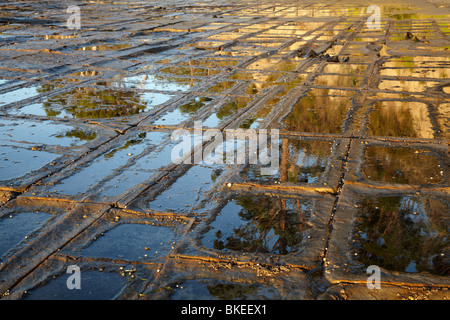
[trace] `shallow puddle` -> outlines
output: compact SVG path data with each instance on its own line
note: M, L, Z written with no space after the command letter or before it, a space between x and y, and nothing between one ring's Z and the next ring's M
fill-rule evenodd
M199 280L187 280L181 283L177 283L171 286L173 292L170 296L170 299L175 300L264 300L279 299L280 295L277 290L270 286L265 286L255 283L250 284L242 283L224 282L224 281L209 279L201 279Z
M131 223L121 224L106 232L95 240L87 247L82 250L82 255L86 257L100 257L112 259L141 260L145 260L154 258L165 257L171 251L174 241L178 240L177 236L171 228L163 226L156 226L147 224Z
M0 122L0 144L5 145L10 145L19 146L19 145L32 147L35 144L40 144L66 146L78 146L83 144L87 141L95 139L97 135L96 131L93 129L81 128L83 127L68 126L67 124L17 119L16 120L2 119Z
M203 245L217 250L247 252L258 252L282 254L287 254L298 250L303 238L303 232L310 227L307 222L310 216L313 204L311 200L288 198L273 196L242 195L233 197L223 208L220 213L210 225L212 227L204 236L202 240Z
M440 67L415 67L413 68L385 68L380 71L380 76L402 77L425 78L436 79L434 78L441 79L448 79L450 76L448 69Z
M215 112L209 116L203 121L202 122L202 126L208 128L217 128L222 121L222 119L218 118L218 117Z
M144 90L172 91L181 91L183 92L189 90L200 82L200 80L190 78L186 78L171 76L154 75L148 74L126 77L122 79L116 83L118 87L129 88L136 88Z
M235 81L222 81L212 86L206 90L207 92L214 93L221 93L229 90L236 85L237 82Z
M229 77L230 79L237 80L248 81L252 81L269 84L270 83L276 84L277 80L282 76L286 74L286 72L279 72L269 71L265 72L255 71L238 71Z
M86 88L78 88L69 92L60 94L46 99L46 102L32 104L19 109L17 113L38 115L50 117L69 118L110 118L138 114L147 110L147 105L138 92L132 91L125 91L110 89Z
M211 115L206 118L201 124L205 127L212 128L216 127L233 116L239 113L239 111L247 106L247 104L251 102L252 98L250 97L236 97L230 99L227 103L219 107L213 111Z
M434 139L434 132L429 115L428 108L425 103L404 101L383 101L375 103L373 110L369 115L368 134L375 136L391 136L417 138L425 138Z
M191 168L182 176L177 179L169 188L164 191L153 200L148 203L147 207L156 211L167 211L176 212L196 210L196 206L200 204L202 200L205 200L205 195L206 193L222 173L224 169L218 166L212 167L201 165L196 165ZM207 206L212 206L210 202Z
M182 62L177 65L182 66L186 66L184 67L193 66L198 66L208 68L215 68L217 69L227 67L231 67L237 65L240 61L236 59L218 59L205 58L201 59L190 60L187 62Z
M104 196L117 196L129 190L135 186L151 178L158 170L172 162L172 151L175 145L169 144L159 150L151 151L147 154L138 155L140 156L135 159L131 159L128 163L121 168L116 168L115 172L113 172L113 176L101 182L98 194Z
M295 105L292 110L282 121L287 126L287 130L290 131L316 133L329 133L333 134L342 133L345 119L346 120L347 114L352 104L348 96L327 95L327 90L313 89L308 91L307 95L299 100Z
M27 235L28 235L39 228L50 218L50 214L42 212L22 212L20 213L15 213L11 215L6 215L0 219L0 257L4 255L7 251L11 249L16 245L25 240Z
M0 106L3 105L7 105L39 95L41 93L40 88L40 86L30 86L32 87L21 88L0 94Z
M30 148L11 146L0 146L0 180L3 181L20 178L31 174L61 156L60 154L52 153L41 150L31 150Z
M259 127L259 126L266 118L274 108L279 101L280 103L281 97L275 97L271 99L265 104L265 105L257 110L253 115L246 119L241 123L239 127L243 129L254 129Z
M402 56L402 57L390 59L383 64L383 68L380 72L385 72L384 69L392 69L393 71L398 68L405 68L409 71L403 71L408 73L414 74L416 68L432 68L433 71L435 67L438 72L447 67L450 60L450 57L445 57L423 56Z
M400 147L392 147L370 146L365 149L365 159L362 171L365 177L370 180L390 183L411 184L441 183L444 179L444 172L437 157L431 151L424 149L416 149Z
M278 71L283 72L292 71L298 67L302 59L298 58L289 59L287 60L283 60L279 58L261 58L247 66L246 69L251 70L255 70L262 71L260 70Z
M164 114L157 120L152 123L155 125L177 125L185 121L189 120L192 116L196 114L197 111L206 106L212 101L212 98L204 97L197 97L192 99L186 103L179 106L175 109Z
M116 51L132 47L132 45L130 44L101 44L99 45L86 47L82 47L76 50L83 51Z
M324 74L326 75L321 75L317 76L314 80L314 84L318 86L342 87L346 87L353 88L361 86L362 82L365 81L363 77L348 75L338 75Z
M307 141L295 139L281 139L279 145L280 145L279 158L279 167L276 173L272 175L261 175L261 166L253 165L248 165L241 175L244 181L256 181L268 183L286 182L295 183L316 183L324 173L332 152L333 142L327 141Z
M329 63L325 65L323 69L323 73L328 74L352 75L357 75L361 76L366 74L367 72L368 65L366 64L359 64L339 63ZM336 79L332 79L335 80L336 82ZM348 82L349 80L345 81Z
M195 66L189 67L176 67L172 66L170 67L166 67L159 70L159 72L160 72L177 76L194 77L206 77L215 75L221 73L221 70L217 69L206 68L194 67Z
M97 136L97 132L95 131L88 130L84 130L80 128L76 128L78 129L68 130L60 134L56 135L56 137L61 139L70 138L75 139L76 142L81 141L89 141L94 140ZM72 147L75 143L71 143Z
M383 90L390 91L413 92L424 92L442 83L438 82L430 81L402 80L393 80L383 79L379 81L378 89Z
M151 173L144 171L146 170L153 171L155 167L147 165L146 162L154 163L155 155L158 153L148 155L144 153L147 148L154 148L163 141L163 138L166 134L159 132L142 132L126 142L121 146L113 149L83 166L79 166L73 174L51 187L51 190L56 193L70 195L81 194L96 186L103 181L111 179L109 187L97 189L98 193L106 192L109 188L108 195L121 193L126 186L129 187L139 183L135 180L143 181L151 177ZM125 183L124 179L117 177L121 172L120 170L128 171L128 176L133 182L129 181ZM139 176L135 175L139 170L144 170ZM162 157L165 161L167 157Z
M438 110L438 121L441 127L441 129L444 133L444 137L449 140L450 140L450 103L443 103L439 105Z
M27 292L23 298L25 300L112 300L120 293L127 280L118 273L110 272L104 272L93 270L81 270L80 275L80 289L69 289L66 282L72 280L68 278L73 274L66 273L51 279L47 282Z
M358 203L358 217L354 234L355 258L366 266L375 265L390 270L415 273L422 272L428 272L432 274L445 275L450 275L450 261L448 256L449 240L448 223L446 215L449 206L437 199L413 196L381 196L374 198L365 198Z
M8 79L4 79L0 78L0 86L1 86L9 82L10 81L12 81Z
M58 204L99 206L97 210L112 208L73 239L64 232L59 240L72 245L49 260L33 253L37 247L31 242L55 231L53 215L20 209L26 212L0 217L0 269L15 271L4 278L13 298L28 290L23 299L188 299L255 300L292 298L296 293L308 299L347 298L399 298L395 286L386 291L365 293L354 286L369 264L406 275L402 293L415 284L414 292L444 296L447 288L441 275L448 276L448 154L450 90L449 22L443 0L416 1L414 5L380 4L381 18L379 29L367 3L356 5L347 1L313 2L256 3L185 2L175 5L169 1L87 1L83 7L82 30L58 32L47 25L57 16L63 21L69 17L48 1L10 1L0 16L0 204L11 213L17 204L38 210ZM330 221L333 200L350 202L354 235L341 228L350 226ZM74 254L86 269L81 272L82 290L67 290L66 257ZM124 279L118 265L145 266L144 278ZM335 188L339 181L344 193L351 185L351 199L317 192ZM341 244L332 240L343 235L346 252L335 252ZM329 278L345 284L345 293L328 282ZM193 153L202 141L202 160ZM334 264L329 266L320 259L324 253ZM32 257L26 269L21 258ZM190 156L193 163L178 163L185 160ZM182 143L173 132L182 133ZM428 272L427 278L413 273ZM6 259L19 252L18 259ZM49 281L35 288L47 276Z

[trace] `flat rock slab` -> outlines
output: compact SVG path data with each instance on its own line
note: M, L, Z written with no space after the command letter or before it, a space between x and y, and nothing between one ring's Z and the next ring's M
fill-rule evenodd
M64 1L5 1L0 19L0 237L0 299L168 299L270 299L274 300L373 299L448 299L450 285L448 131L450 100L450 6L444 1L420 1L380 2L380 25L374 24L366 3L350 1L254 2L201 1L193 3L134 1L81 1L69 11ZM68 290L69 269L77 267L86 286L81 290ZM261 150L267 150L276 166L271 170ZM248 148L257 139L260 148ZM372 270L379 271L376 283Z

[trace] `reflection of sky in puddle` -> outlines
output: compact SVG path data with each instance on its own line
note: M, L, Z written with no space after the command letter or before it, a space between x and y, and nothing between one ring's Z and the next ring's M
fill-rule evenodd
M236 97L228 99L227 103L216 108L201 124L205 127L212 128L216 127L226 120L231 118L240 112L240 110L246 107L251 102L252 98L250 97Z
M49 214L41 212L23 212L21 213L13 214L12 217L6 216L0 220L0 257L14 246L18 244L29 234L37 229L50 218Z
M27 114L47 117L70 118L76 117L79 118L104 118L131 115L151 110L155 106L162 104L170 100L174 96L166 94L153 92L140 93L131 91L124 92L103 90L98 90L90 88L84 93L76 90L46 99L48 101L31 104L18 109L11 110L7 111L12 114Z
M190 115L188 115L177 108L177 109L171 111L165 114L159 119L156 121L152 123L155 125L176 125L190 118Z
M7 180L21 177L34 171L37 170L46 164L51 162L61 156L58 154L41 151L33 151L25 148L10 146L0 146L0 180Z
M10 104L16 102L35 96L39 94L39 86L31 86L33 87L15 89L15 90L0 94L0 105L5 104Z
M202 124L204 127L211 128L215 128L223 121L216 115L218 114L214 113L212 114L202 122Z
M165 94L153 92L146 92L141 95L141 99L146 102L147 107L150 107L160 105L166 102L172 98L174 96Z
M118 87L133 88L137 88L145 90L172 91L187 91L197 83L193 82L189 79L185 78L169 77L165 77L153 75L138 75L124 78L117 83Z
M177 125L184 121L189 119L199 110L208 104L213 99L204 97L197 97L192 99L188 102L179 106L175 109L164 114L157 120L152 124L157 125Z
M9 112L12 114L26 114L40 116L48 116L48 113L45 108L43 103L34 103L21 108L17 110L13 110ZM63 117L67 117L71 115L65 112L63 112L58 116Z
M120 151L115 154L114 158L110 159L111 158L99 157L85 167L79 167L77 171L75 171L73 175L63 180L56 185L51 187L56 193L69 194L77 194L85 192L91 187L95 186L100 181L112 173L114 169L126 164L129 159L128 153L138 153L143 152L144 146L133 146Z
M252 115L248 117L240 123L239 128L248 129L254 129L258 128L261 123L267 118L274 108L275 108L276 104L280 102L282 96L286 95L286 93L289 89L289 85L288 87L266 102L262 107L257 109ZM294 79L296 80L291 81L297 83L299 79Z
M156 171L163 166L167 165L172 162L171 153L173 149L173 145L169 144L159 151L153 152L149 152L151 153L134 160L132 164L126 166L123 171L106 181L99 190L99 194L103 196L116 196L121 194L140 183L142 183L151 178Z
M113 299L118 294L119 294L126 280L119 273L109 272L104 272L92 270L81 270L81 290L69 290L67 286L67 282L71 274L64 273L56 278L50 278L49 282L28 291L24 298L26 300L108 300Z
M250 129L254 129L258 128L258 127L264 119L265 118L258 117L254 116L256 117L252 117L248 118L241 123L240 128Z
M12 144L16 145L21 144L27 145L33 143L54 145L69 146L79 145L83 143L91 137L96 135L94 131L77 128L64 124L15 119L17 120L0 120L0 144Z
M108 231L82 251L82 255L88 257L103 257L113 259L123 258L129 260L137 260L141 259L163 257L170 252L173 242L177 240L177 236L171 228L163 226L156 226L144 224L128 223L126 224L121 224Z
M97 188L97 195L106 196L116 196L126 191L136 185L143 182L151 177L158 168L171 163L171 153L173 148L173 144L162 145L159 149L157 148L164 140L166 133L156 132L140 133L137 137L129 140L121 146L112 150L104 155L98 157L91 162L80 168L72 175L62 180L57 184L49 188L57 193L72 195L79 194L86 192L91 188Z
M5 180L20 177L34 170L37 170L46 164L61 156L58 154L45 151L46 146L61 146L66 147L79 146L96 137L96 131L69 126L65 124L42 122L19 119L15 120L0 120L0 153L1 157L0 166L0 178ZM36 150L31 149L37 146Z
M204 194L212 185L220 175L222 173L222 169L218 167L209 167L201 165L196 165L191 168L172 185L168 189L164 191L152 201L147 204L150 209L158 211L165 210L179 212L177 211L193 210L190 208L201 203L199 202L204 199Z

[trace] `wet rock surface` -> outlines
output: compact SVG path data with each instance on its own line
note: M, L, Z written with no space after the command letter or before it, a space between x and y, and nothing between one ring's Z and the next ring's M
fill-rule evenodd
M355 1L206 1L194 2L128 0L93 2L80 0L80 29L69 29L66 1L3 1L0 26L0 299L394 299L450 299L449 192L448 152L450 92L450 9L446 1L420 1L380 2L380 27L368 27L367 3ZM273 175L261 175L262 163L189 164L173 162L174 130L183 129L194 133L197 122L222 134L229 129L279 129L279 166ZM67 290L68 266L78 265L87 290ZM371 264L381 268L381 289L371 289L366 285Z

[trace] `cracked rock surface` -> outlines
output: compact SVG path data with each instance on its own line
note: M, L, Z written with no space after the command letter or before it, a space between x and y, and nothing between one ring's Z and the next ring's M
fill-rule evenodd
M26 299L338 299L441 300L450 298L450 217L448 155L450 100L450 8L447 1L379 1L380 25L373 27L365 1L172 1L123 0L119 1L3 1L0 17L0 299ZM271 175L262 174L262 162L195 161L198 150L214 146L210 137L191 152L192 162L174 162L173 152L181 143L173 135L181 130L190 134L194 142L210 131L223 137L237 129L258 135L278 131L278 165ZM85 290L67 290L68 266L79 266ZM379 267L379 289L367 285L369 266ZM80 26L73 29L73 11L67 11L70 4L78 7ZM236 136L237 149L245 149L246 136ZM215 157L229 156L225 150L216 150Z

